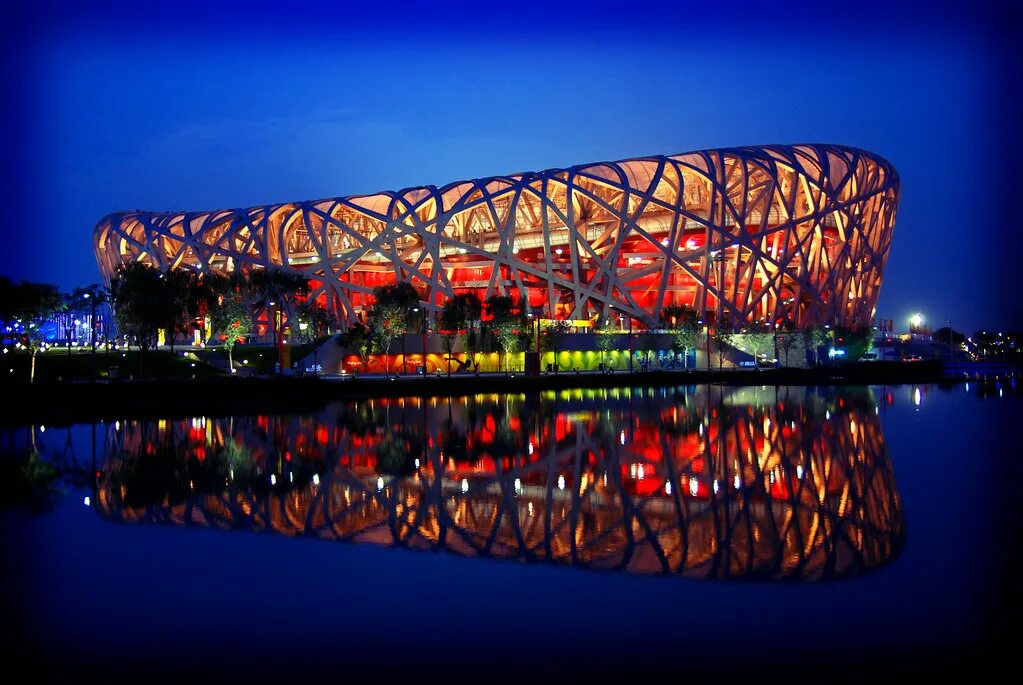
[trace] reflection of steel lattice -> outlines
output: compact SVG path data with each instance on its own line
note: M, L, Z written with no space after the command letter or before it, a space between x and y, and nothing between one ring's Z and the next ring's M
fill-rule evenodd
M95 230L95 250L102 275L108 280L120 263L139 260L167 269L186 267L224 272L280 265L307 275L315 296L346 320L367 306L372 288L396 280L412 282L433 314L446 297L473 289L483 296L514 293L557 318L581 319L611 307L641 319L657 316L664 305L690 304L704 316L723 309L734 319L800 323L831 321L850 326L869 323L876 303L899 198L898 174L886 160L860 150L826 144L737 148L648 157L408 189L402 191L233 210L176 213L124 212L104 216Z
M809 580L858 574L889 561L904 541L901 509L879 421L871 406L846 396L841 403L790 388L786 397L748 397L737 391L715 404L699 396L644 411L644 402L618 406L609 422L606 409L560 398L553 416L537 412L535 426L519 419L527 413L504 407L505 401L455 400L451 409L431 409L426 401L379 403L369 417L335 407L318 416L176 422L132 423L110 434L113 458L98 489L97 508L104 517L124 521L196 524L421 548L442 548L463 555L515 558L648 573L676 573L696 577L753 577ZM376 472L381 436L394 435L413 448L421 461L410 478L395 478ZM155 471L138 476L139 460L158 459L160 443L170 449L173 482L146 501ZM446 452L459 434L478 447L467 462L455 463ZM296 455L314 455L315 480ZM413 438L408 426L427 426L427 441Z

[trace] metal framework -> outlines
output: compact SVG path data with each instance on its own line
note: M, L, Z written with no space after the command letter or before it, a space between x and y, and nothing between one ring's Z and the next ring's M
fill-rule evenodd
M103 518L125 522L193 525L426 549L444 549L460 555L508 558L634 572L713 577L815 580L860 574L892 560L905 543L901 507L876 408L867 396L826 396L807 388L755 389L706 388L658 398L660 391L581 391L546 395L538 408L527 397L482 396L442 400L406 399L331 405L315 416L125 422L108 427L107 458L97 490L96 507ZM404 478L380 470L391 448L417 461Z
M842 146L810 144L720 149L514 174L376 194L206 212L122 212L105 216L95 228L94 245L100 270L107 281L122 262L144 261L164 269L187 268L225 272L280 266L308 276L314 296L347 322L369 306L373 287L397 281L412 282L429 312L436 313L446 298L471 289L482 297L508 293L551 318L582 320L614 310L642 321L655 320L664 305L691 305L708 321L723 309L733 321L789 322L798 325L826 322L853 327L868 324L874 312L899 201L899 176L887 161L867 151Z

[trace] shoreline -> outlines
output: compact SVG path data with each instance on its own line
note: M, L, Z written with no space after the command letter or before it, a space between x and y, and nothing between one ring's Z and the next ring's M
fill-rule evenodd
M946 368L939 360L907 363L885 362L808 369L714 370L568 373L525 376L520 373L418 377L414 375L388 379L381 377L322 378L312 377L278 377L170 379L60 382L31 384L4 384L12 405L3 415L0 424L10 427L42 423L61 424L131 417L143 418L252 413L292 413L315 410L331 401L410 396L439 397L486 393L525 393L579 388L660 387L714 383L733 386L776 385L819 386L894 385L900 384L953 382L969 368ZM979 365L974 371L994 370Z

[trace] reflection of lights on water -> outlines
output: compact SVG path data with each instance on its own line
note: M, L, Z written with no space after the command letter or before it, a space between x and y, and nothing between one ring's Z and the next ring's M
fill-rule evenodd
M825 416L826 420L830 420L831 417L830 410L826 410Z
M313 484L318 486L320 483L319 475L318 474L314 474L312 478L312 480Z
M533 455L534 451L534 446L532 441L530 439L527 446L529 455Z
M970 391L970 386L969 382L966 382L965 385L965 391L968 392Z
M624 430L622 430L620 434L620 444L624 446L626 441L625 434Z
M670 481L666 481L665 484L664 488L666 496L667 495L671 495L672 493L672 486Z
M467 479L462 479L461 484L461 490L463 493L467 493L469 488L469 485Z
M534 512L533 502L529 502L527 506L527 510L529 515L532 516Z
M522 490L522 486L521 481L518 477L514 481L514 492L517 494L521 494Z
M698 427L698 433L701 437L703 435L704 431L703 424L701 423Z
M735 475L733 483L735 489L739 489L741 486L741 480L739 475Z
M1003 389L999 388L999 397L1002 398L1003 396Z
M919 388L914 388L914 403L917 407L921 405L921 393Z
M691 496L696 496L698 493L698 488L699 486L697 478L692 478L689 482L689 488Z
M715 494L719 493L720 487L719 481L715 479L712 484L712 489Z
M852 433L856 433L856 424L855 420L850 420L850 432Z
M40 427L40 431L41 433L45 433L46 428L45 425L41 425Z
M229 468L229 475L230 479L234 480L234 471L232 467L230 470Z
M271 485L276 485L276 476L275 474L271 474L270 479Z
M384 481L382 477L378 477L377 482L377 487L378 491L382 490L384 486Z
M89 506L91 505L91 501L89 496L85 496L84 499L84 505L88 507Z
M115 430L120 430L120 423L119 421L115 421Z
M417 470L420 466L420 462L419 458L416 458L414 461L414 465Z
M796 470L797 478L802 480L804 472L802 465L797 465Z
M603 476L603 485L606 486L607 484L607 476L606 471Z
M292 482L293 484L294 480L293 473L289 472L289 482Z
M644 477L645 473L644 466L642 465L638 465L636 471L636 475L637 479L642 480Z
M559 475L558 480L558 488L563 490L564 488L565 490L565 479L563 475Z

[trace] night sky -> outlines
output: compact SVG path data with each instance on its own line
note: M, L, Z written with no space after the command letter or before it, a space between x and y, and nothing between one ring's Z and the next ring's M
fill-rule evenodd
M12 278L50 281L66 289L99 280L90 235L100 216L119 209L199 210L353 194L605 160L739 145L820 142L860 146L890 159L902 177L903 195L877 313L904 331L909 314L921 310L932 326L1023 328L1017 259L1023 248L1017 221L1013 157L1023 155L1020 96L1013 91L1020 64L1007 3L933 3L925 15L897 2L868 1L839 12L792 3L732 4L730 10L671 8L639 2L589 3L586 9L555 2L399 4L378 2L327 9L271 9L252 2L216 7L169 2L164 9L138 9L139 2L76 10L48 1L0 10L4 138L0 272Z

